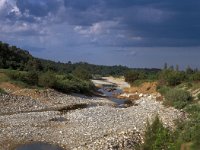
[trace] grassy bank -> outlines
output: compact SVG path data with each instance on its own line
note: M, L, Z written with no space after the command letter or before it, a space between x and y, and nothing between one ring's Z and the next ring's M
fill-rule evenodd
M162 103L168 107L168 106L172 106L178 109L181 109L187 113L188 113L188 119L183 121L177 121L177 127L175 131L171 131L163 127L162 122L157 118L152 124L147 126L147 131L145 137L145 142L143 146L142 145L142 149L147 150L157 150L161 149L166 150L199 150L200 148L200 144L199 140L200 136L200 107L198 95L195 91L199 91L200 83L196 82L191 82L191 83L188 87L188 82L182 82L181 85L175 86L170 86L166 85L158 86L158 90L165 98L164 102Z
M19 86L23 88L52 88L58 91L65 93L70 93L72 92L77 93L88 94L92 92L93 89L94 91L94 86L90 80L83 79L79 78L72 74L60 74L53 72L41 72L21 71L6 69L1 69L0 72L1 79L0 77L0 83L7 82L12 83Z

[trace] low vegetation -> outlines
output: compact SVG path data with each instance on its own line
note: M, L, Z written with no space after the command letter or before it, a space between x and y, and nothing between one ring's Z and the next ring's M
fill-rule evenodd
M168 150L178 150L182 149L193 150L199 150L200 148L200 140L199 142L200 134L200 105L198 104L191 104L186 107L185 106L185 111L190 114L189 115L189 119L184 121L178 122L177 121L177 126L176 130L172 131L168 129L163 127L162 123L157 116L155 120L151 125L147 124L147 130L145 134L145 141L141 149L146 150L161 150L159 149Z
M125 79L125 81L134 86L138 86L145 82L149 82L156 81L157 79L158 74L160 70L158 69L146 69L142 70L135 69L127 71L124 75Z
M0 88L0 93L5 94L7 94L5 90Z
M74 75L70 74L56 74L58 73L47 71L49 72L38 72L32 71L34 72L19 71L9 70L11 71L6 70L5 74L6 73L10 79L12 81L20 83L21 86L23 84L30 87L39 87L52 88L58 91L66 93L71 93L71 92L88 94L91 93L94 88L94 86L90 80L84 80L79 78ZM81 76L80 72L79 75L80 76Z
M175 147L174 143L175 137L172 136L173 134L170 130L165 128L162 123L157 116L154 121L151 125L147 124L147 128L145 134L145 140L143 146L142 144L142 149L145 150L160 150L175 149Z
M177 127L175 131L171 131L163 127L161 123L158 118L151 124L153 125L148 125L147 131L145 137L145 142L141 149L147 149L156 150L160 149L167 150L178 150L182 149L193 150L200 150L200 140L199 142L200 134L200 105L198 101L194 100L194 95L199 101L200 97L199 94L194 94L193 91L198 91L200 88L200 74L198 70L193 70L188 67L185 71L174 70L172 66L171 68L166 68L161 71L158 76L158 85L157 89L165 98L163 103L168 106L172 106L178 109L182 109L188 113L188 119L181 121L177 121Z
M191 103L193 99L191 95L188 91L177 89L169 89L164 95L165 99L164 104L169 106L173 106L178 109L182 109L187 105Z

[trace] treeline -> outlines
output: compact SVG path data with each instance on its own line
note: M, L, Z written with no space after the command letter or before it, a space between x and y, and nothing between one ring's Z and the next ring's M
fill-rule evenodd
M193 69L189 67L188 66L185 70L181 71L177 68L179 67L177 65L175 70L173 66L167 67L165 66L163 70L155 69L146 70L133 69L135 70L130 70L125 73L125 80L131 84L135 84L133 83L139 80L150 81L158 81L160 85L176 86L182 83L187 82L199 82L200 80L200 71L197 69Z
M0 42L0 69L6 69L9 71L6 71L11 80L24 83L29 86L37 86L51 88L55 89L62 92L68 93L70 92L83 93L87 94L92 92L94 90L94 86L90 80L91 78L111 75L114 76L120 76L130 69L123 66L112 66L94 65L82 62L78 63L71 63L70 61L66 63L56 62L49 60L41 59L33 57L29 52L6 43Z
M179 71L179 69L174 69L173 67L169 67L169 68L166 67L159 73L158 78L160 84L164 84L170 86L176 86L182 83L187 82L199 82L200 80L200 71L197 69L193 69L189 67L188 67L183 71Z
M29 52L16 47L17 46L10 46L10 45L6 43L0 42L0 68L9 69L11 69L23 71L39 71L46 72L48 71L60 73L72 73L77 68L81 68L85 70L86 70L92 74L98 74L96 75L106 76L110 75L115 76L119 76L124 75L125 72L129 70L129 68L124 66L118 65L120 66L109 66L97 65L89 64L84 62L76 63L71 63L70 61L66 63L59 62L55 62L50 60L47 60L36 58L29 54Z

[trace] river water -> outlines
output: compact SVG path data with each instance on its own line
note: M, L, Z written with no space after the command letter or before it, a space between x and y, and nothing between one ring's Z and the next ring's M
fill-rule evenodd
M123 99L120 99L116 98L116 95L118 95L124 92L119 88L117 87L104 85L103 87L98 90L101 94L102 92L102 95L106 97L113 102L116 103L118 108L125 108L131 105L133 103L129 100Z
M14 150L64 150L64 149L55 145L47 144L48 143L37 142L33 142L35 143L26 144L18 147Z

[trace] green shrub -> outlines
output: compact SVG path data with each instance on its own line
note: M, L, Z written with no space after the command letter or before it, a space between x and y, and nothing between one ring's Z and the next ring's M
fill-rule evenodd
M7 74L9 77L10 78L13 80L24 80L24 77L26 73L17 71L8 71Z
M144 79L147 79L147 74L145 72L141 71L132 71L134 70L126 72L125 76L124 74L125 80L125 81L133 85L137 85L139 82L139 85L141 81L142 83Z
M200 117L200 105L198 104L192 104L190 105L189 105L185 108L186 112L187 112L193 116L194 118L194 115L197 119L198 117L197 118L198 114ZM197 115L197 116L196 117L196 115Z
M190 93L187 91L175 89L173 89L169 90L169 91L165 93L165 99L164 104L171 105L178 109L182 109L183 108L192 101L192 97Z
M198 100L200 100L200 92L197 96Z
M91 92L92 89L93 91L94 85L89 81L85 81L78 79L74 79L70 80L66 79L64 80L57 80L54 86L52 87L55 89L62 92L67 93L72 93L70 92L78 93L82 93L86 94Z
M73 72L73 75L79 78L84 80L88 80L92 78L92 76L89 71L88 71L85 69L81 67L77 67Z
M39 85L44 87L51 88L55 86L56 82L56 77L54 73L50 72L46 72L46 73L41 74L39 78L39 84L38 82Z
M157 86L157 90L161 95L165 96L168 91L172 89L171 88L167 86Z
M134 83L135 81L139 79L139 73L135 71L128 71L125 75L125 81L129 83Z
M191 150L198 150L200 147L199 137L200 133L200 105L198 104L190 104L192 105L188 105L185 110L190 114L189 116L189 120L187 120L184 122L178 124L177 132L179 133L178 140L179 138L180 143L191 143Z
M200 81L200 72L197 72L195 73L190 76L190 80L195 81Z
M7 75L13 80L16 81L20 81L25 83L29 85L37 85L38 83L38 73L33 71L29 72L12 71L11 71L10 71L6 73L8 74Z
M8 73L10 78L15 81L19 81L28 85L38 85L42 87L51 88L52 88L61 92L68 93L72 92L77 93L82 93L86 94L92 92L90 91L94 89L94 86L90 80L81 79L71 74L63 75L56 74L52 72L49 71L44 73L40 73L39 77L37 72L25 72L15 71L11 71Z
M38 79L39 81L38 73L34 71L30 71L32 72L28 72L25 77L25 81L24 82L30 85L38 85Z
M181 83L181 80L178 75L174 73L175 74L171 74L167 79L167 82L169 86L175 86Z
M164 71L160 72L159 76L159 80L170 86L174 86L179 85L182 81L186 80L186 76L184 72L175 71L170 69L165 69L167 70L162 70Z
M188 88L190 88L194 85L192 83L188 82L187 81L186 86Z
M191 145L192 150L199 150L200 148L200 125L199 126L196 128L195 132L194 136L195 134L194 138L192 146ZM199 121L199 125L200 123Z
M161 121L160 121L158 117L156 117L156 118L152 124L152 125L147 124L147 129L145 133L145 140L143 145L142 146L142 150L162 150L173 149L174 146L173 141L174 141L173 137L171 133L168 129L164 128Z
M5 94L6 94L8 93L4 90L0 88L0 93Z

